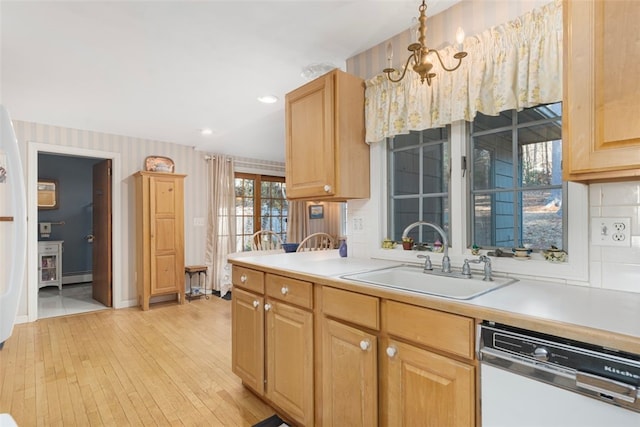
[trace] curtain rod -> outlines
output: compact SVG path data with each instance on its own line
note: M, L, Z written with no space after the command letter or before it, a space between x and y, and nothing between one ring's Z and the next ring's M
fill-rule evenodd
M213 160L216 159L216 156L205 155L204 158L205 161ZM229 161L231 161L234 159L229 158L225 160Z

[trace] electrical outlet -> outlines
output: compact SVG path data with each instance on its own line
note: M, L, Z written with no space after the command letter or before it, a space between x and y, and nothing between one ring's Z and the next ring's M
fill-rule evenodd
M631 247L631 239L630 218L592 217L591 238L592 245L606 246Z
M352 231L355 233L360 233L364 231L364 221L363 217L353 217L352 220Z
M193 225L197 227L202 227L205 225L205 221L203 217L194 217L193 221Z

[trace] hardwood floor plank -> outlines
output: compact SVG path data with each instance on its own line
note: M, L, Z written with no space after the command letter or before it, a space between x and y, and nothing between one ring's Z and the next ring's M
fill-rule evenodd
M64 317L43 319L32 323L17 325L0 354L0 412L9 412L21 427L38 426L170 425L185 426L249 426L273 414L274 410L242 386L239 379L231 372L231 302L214 297L209 300L202 299L186 304L153 304L150 311L142 311L137 308L101 311Z

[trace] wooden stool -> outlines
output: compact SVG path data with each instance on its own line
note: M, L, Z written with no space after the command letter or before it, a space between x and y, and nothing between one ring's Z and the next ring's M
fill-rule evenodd
M189 266L185 266L185 274L189 274L189 287L188 291L185 295L190 303L192 298L199 298L204 295L207 300L210 297L206 293L206 279L208 270L207 266L201 265L191 265ZM193 291L191 282L193 275L198 274L198 285L202 284L201 283L201 274L205 274L204 293L200 286L196 292Z

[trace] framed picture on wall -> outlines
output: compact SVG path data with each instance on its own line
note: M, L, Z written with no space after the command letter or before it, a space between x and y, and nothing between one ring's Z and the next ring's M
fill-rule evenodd
M324 206L322 205L312 205L310 206L309 207L309 219L323 219L324 213Z

